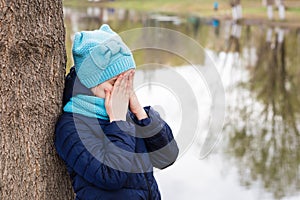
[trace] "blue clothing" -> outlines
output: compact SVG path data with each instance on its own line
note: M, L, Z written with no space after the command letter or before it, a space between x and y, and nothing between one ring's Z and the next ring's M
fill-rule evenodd
M218 10L219 4L216 0L214 3L214 9L217 10Z
M109 118L105 108L105 99L100 98L95 96L84 95L78 94L70 99L63 109L66 112L70 112L84 115L89 117L100 118L105 120L109 120Z
M157 183L153 175L153 167L161 169L168 167L175 161L178 155L178 148L170 128L160 117L158 113L151 107L144 107L145 110L149 117L140 121L129 111L127 117L127 121L110 122L104 119L88 117L80 114L68 112L63 112L56 125L55 144L56 149L59 155L65 162L72 181L73 188L76 195L76 200L160 200L161 198ZM69 101L71 97L80 94L91 95L91 92L76 80L76 74L73 68L67 78L64 93L64 105Z

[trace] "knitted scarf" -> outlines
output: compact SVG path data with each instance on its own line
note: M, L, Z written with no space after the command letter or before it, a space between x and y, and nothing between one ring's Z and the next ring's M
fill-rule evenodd
M105 108L105 99L93 96L83 95L79 94L71 98L68 103L64 106L63 110L66 112L81 114L88 117L98 118L106 120L109 120L109 118Z

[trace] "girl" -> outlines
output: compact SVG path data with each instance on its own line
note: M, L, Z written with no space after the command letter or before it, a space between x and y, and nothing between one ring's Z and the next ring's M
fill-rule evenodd
M133 89L133 83L135 64L133 57L129 49L118 35L107 25L102 25L100 30L76 32L73 47L73 56L75 65L66 78L63 103L64 109L56 125L55 147L59 155L65 162L72 181L77 200L157 200L161 199L159 190L153 174L153 167L163 169L175 162L178 154L178 148L170 128L167 124L151 106L142 108Z

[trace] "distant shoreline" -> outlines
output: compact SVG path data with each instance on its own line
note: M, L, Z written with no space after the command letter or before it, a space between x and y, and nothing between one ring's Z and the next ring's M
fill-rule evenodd
M231 12L231 8L228 0L219 0L219 7L218 11L213 11L213 6L214 0L184 0L186 1L178 0L143 0L143 3L139 0L122 0L90 2L86 1L84 2L81 0L64 0L63 3L65 6L78 7L101 6L101 7L120 8L137 10L139 11L164 13L172 15L172 14L179 15L189 15L206 18L215 18L220 20L231 19L232 17ZM270 26L278 26L288 28L300 28L300 1L290 0L286 0L286 19L282 21L279 19L277 10L274 5L274 20L268 20L266 8L261 5L261 0L242 0L243 12L243 19L239 21L243 24L247 23L254 24L258 24Z

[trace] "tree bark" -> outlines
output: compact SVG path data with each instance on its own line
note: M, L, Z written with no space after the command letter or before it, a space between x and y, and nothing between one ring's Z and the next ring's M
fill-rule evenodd
M62 1L40 0L0 0L0 95L0 143L1 147L0 156L0 200L10 199L14 200L45 199L61 200L74 199L70 181L63 163L58 157L55 151L53 142L54 136L54 126L61 109L62 94L64 83L65 66L66 60L65 51Z

